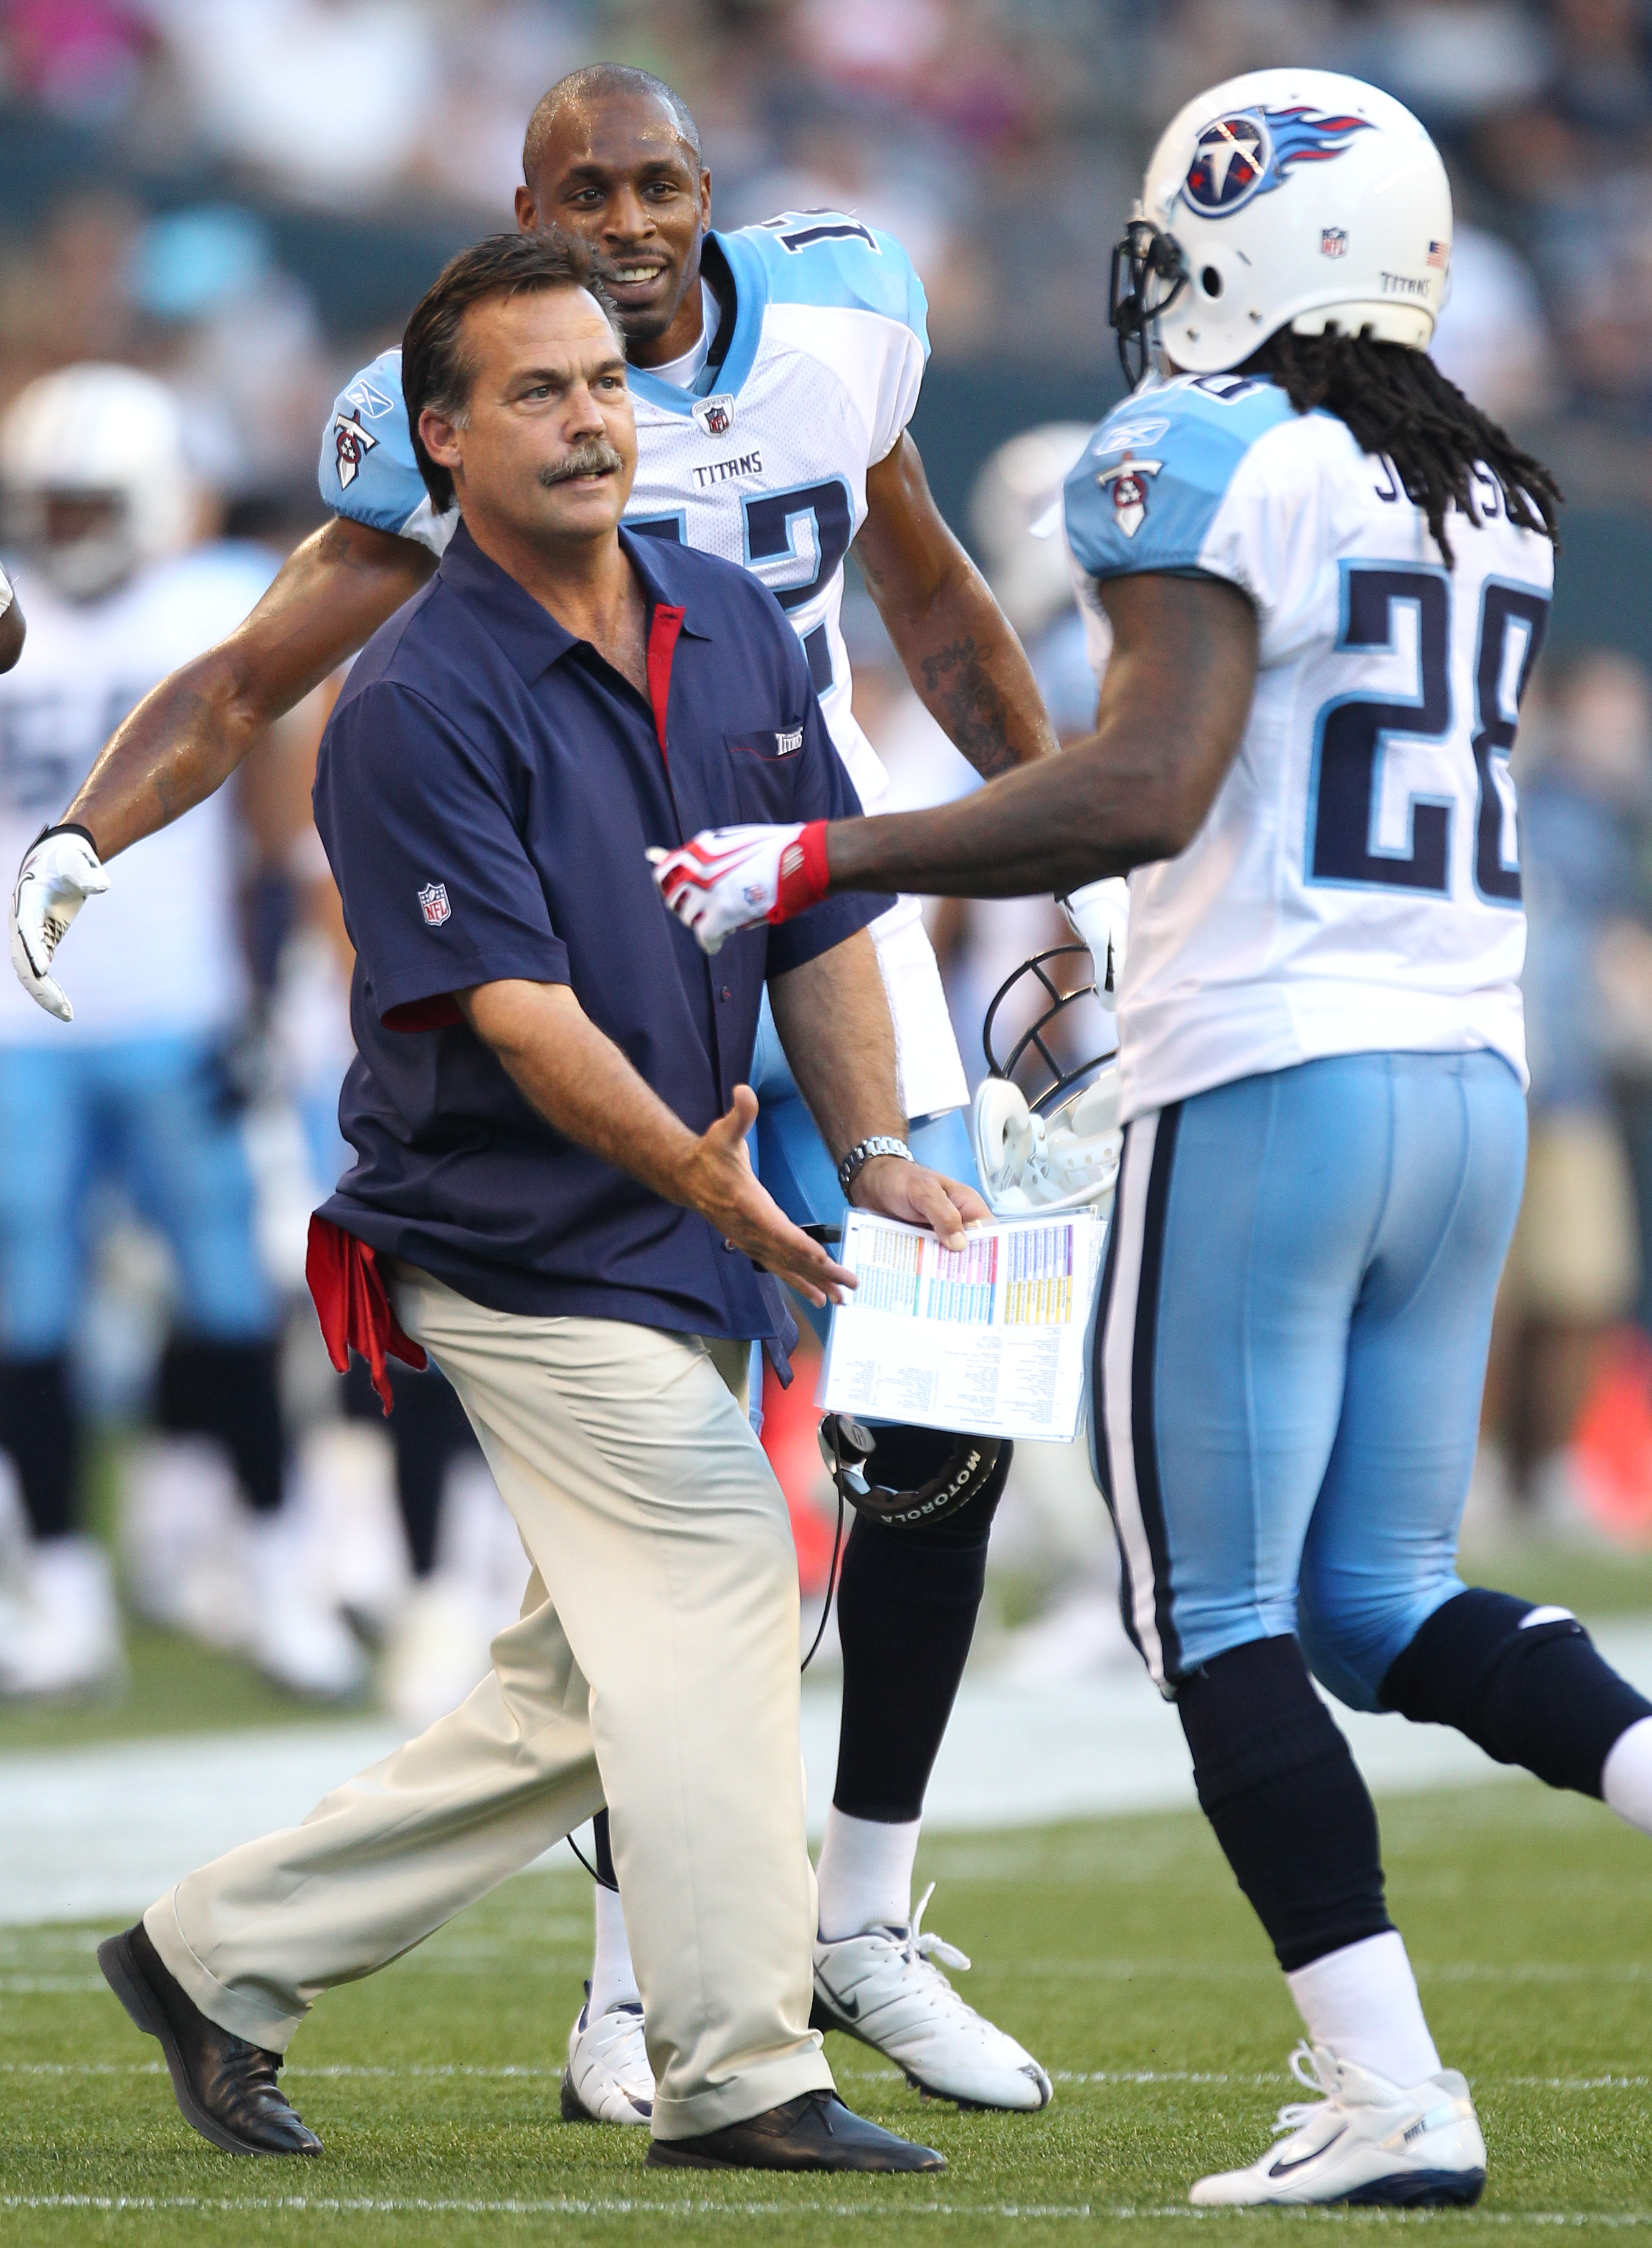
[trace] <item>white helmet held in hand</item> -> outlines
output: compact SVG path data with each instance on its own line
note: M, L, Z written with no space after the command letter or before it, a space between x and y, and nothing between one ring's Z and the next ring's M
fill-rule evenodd
M93 600L143 565L189 545L196 522L197 492L186 457L182 414L171 392L154 377L125 366L87 362L38 379L19 394L0 423L0 464L11 536L32 552L42 572L69 599Z
M1162 136L1147 167L1139 210L1114 252L1111 313L1128 380L1140 380L1155 345L1178 369L1204 374L1235 368L1283 326L1310 335L1331 329L1426 350L1447 291L1452 230L1451 195L1441 157L1422 126L1399 101L1356 79L1310 68L1248 72L1200 95L1182 107Z

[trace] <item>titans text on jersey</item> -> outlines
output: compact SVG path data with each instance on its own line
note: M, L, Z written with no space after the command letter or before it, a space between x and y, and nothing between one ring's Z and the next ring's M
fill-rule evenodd
M1102 423L1066 483L1066 522L1097 656L1108 641L1097 582L1143 571L1208 574L1230 580L1256 607L1259 633L1258 683L1242 747L1196 839L1176 858L1132 875L1130 945L1120 1013L1124 1115L1161 1107L1211 1086L1323 1056L1368 1050L1497 1052L1525 1075L1519 977L1525 949L1512 785L1507 769L1520 698L1541 643L1553 578L1548 539L1510 524L1494 477L1477 476L1477 524L1454 512L1449 525L1456 566L1448 571L1426 524L1386 463L1362 452L1344 422L1325 411L1299 415L1272 380L1219 374L1141 388Z

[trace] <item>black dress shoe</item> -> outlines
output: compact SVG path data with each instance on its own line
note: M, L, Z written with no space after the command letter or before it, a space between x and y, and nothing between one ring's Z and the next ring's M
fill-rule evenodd
M647 2166L874 2172L939 2172L947 2167L941 2153L906 2140L853 2113L833 2091L817 2090L717 2131L685 2139L652 2140Z
M124 1933L99 1945L97 1958L106 1979L138 2028L161 2041L179 2108L189 2124L215 2145L230 2153L320 2155L321 2140L305 2127L275 2081L283 2060L225 2030L202 2014L163 1964L141 1922Z

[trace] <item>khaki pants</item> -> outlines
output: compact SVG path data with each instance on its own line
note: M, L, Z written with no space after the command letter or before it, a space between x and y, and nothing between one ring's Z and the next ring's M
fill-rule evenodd
M740 1404L748 1349L598 1319L520 1317L489 1311L405 1266L392 1286L398 1317L456 1386L534 1564L520 1621L494 1640L492 1672L456 1711L320 1802L302 1825L244 1846L188 1877L144 1916L161 1957L209 2018L262 2046L281 2052L320 1991L374 1971L422 1939L607 1802L657 2087L652 2129L665 2139L709 2132L833 2082L819 2036L810 2030L814 1895L805 1846L800 1751L797 1571L785 1505Z

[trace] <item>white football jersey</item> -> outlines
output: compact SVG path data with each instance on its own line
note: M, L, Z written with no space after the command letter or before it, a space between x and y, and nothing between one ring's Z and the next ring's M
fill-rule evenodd
M1343 422L1323 410L1299 416L1271 380L1226 374L1146 385L1104 421L1066 483L1065 520L1099 655L1109 639L1095 588L1105 579L1148 571L1215 575L1241 586L1257 607L1259 671L1241 750L1196 837L1180 855L1132 874L1130 938L1119 1016L1123 1113L1128 1118L1225 1082L1334 1053L1492 1049L1525 1079L1519 977L1525 950L1514 791L1507 771L1520 700L1542 641L1553 586L1553 549L1546 538L1511 524L1495 478L1475 472L1479 522L1450 516L1450 569L1387 462L1363 453Z
M17 573L29 625L21 661L0 679L0 851L13 869L45 824L60 817L114 728L151 688L236 629L268 586L278 564L261 547L224 543L147 567L111 594L90 602L66 602L25 566ZM47 1017L11 976L0 980L0 1046L216 1031L230 1024L244 1003L245 978L237 928L234 818L230 795L221 792L111 861L111 888L78 916L63 950L62 979L76 1008L69 1026Z
M745 565L777 595L804 643L831 733L867 811L888 789L887 775L852 714L850 668L840 627L845 556L866 517L866 471L892 451L916 406L928 348L922 287L900 244L847 216L817 211L705 238L703 266L734 304L706 365L688 389L631 367L640 459L626 524ZM442 551L457 521L456 510L436 517L414 458L401 387L400 351L386 352L339 394L323 445L319 481L330 510Z
M746 566L777 596L802 641L829 730L865 810L877 810L888 788L888 775L853 714L850 665L840 624L845 557L867 517L866 473L894 449L916 407L928 349L922 286L900 244L848 215L812 211L705 238L702 265L726 310L706 363L686 388L631 367L640 463L626 516L627 528L674 539ZM387 352L357 375L339 396L322 444L319 483L331 511L442 552L458 519L456 510L435 515L414 456L401 386L400 351ZM873 926L895 1024L903 1099L911 1115L941 1113L967 1100L967 1086L917 901L904 900Z

